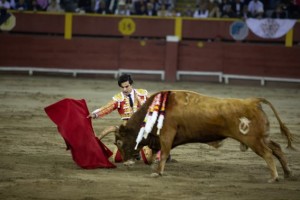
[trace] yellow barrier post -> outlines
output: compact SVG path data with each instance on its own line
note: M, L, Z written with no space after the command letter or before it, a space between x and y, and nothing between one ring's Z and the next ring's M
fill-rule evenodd
M70 40L72 37L72 14L70 13L66 13L65 16L65 25L64 38L68 40Z
M175 35L179 38L179 42L181 40L182 36L182 17L176 17L175 20Z
M290 29L286 35L285 40L285 46L288 47L292 47L293 45L293 29L294 28Z

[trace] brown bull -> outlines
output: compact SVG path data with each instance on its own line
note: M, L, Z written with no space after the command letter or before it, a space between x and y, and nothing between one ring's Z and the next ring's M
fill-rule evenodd
M287 139L288 143L288 147L292 147L292 135L287 128L282 122L273 106L270 102L263 98L233 99L227 99L211 97L188 91L168 91L168 97L165 110L165 117L162 128L158 136L156 125L145 140L144 137L135 149L136 143L136 139L140 130L149 107L158 93L152 95L140 109L131 117L126 126L122 125L116 135L115 141L120 151L124 161L130 161L133 157L143 146L147 145L155 151L161 150L161 159L156 172L151 175L155 176L162 175L164 170L166 161L172 148L182 144L199 142L209 144L215 142L219 142L227 138L232 138L240 142L242 147L250 147L253 151L264 159L271 171L271 178L270 182L278 181L278 175L273 155L279 160L283 169L285 178L291 176L291 171L288 166L286 157L282 151L280 145L269 138L269 122L265 113L262 109L261 103L269 105L276 117L280 125L281 132ZM166 91L160 93L166 93Z

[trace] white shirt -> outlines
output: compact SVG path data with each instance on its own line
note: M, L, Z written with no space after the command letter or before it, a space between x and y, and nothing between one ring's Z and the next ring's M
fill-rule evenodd
M11 7L9 2L7 1L6 0L3 4L2 1L0 1L0 8L10 9L10 7Z
M248 7L248 11L253 14L255 14L259 13L264 12L263 3L258 0L256 2L253 0L251 2L250 0Z
M206 10L199 12L201 10L196 10L194 13L193 17L196 18L208 18L209 12L210 11Z

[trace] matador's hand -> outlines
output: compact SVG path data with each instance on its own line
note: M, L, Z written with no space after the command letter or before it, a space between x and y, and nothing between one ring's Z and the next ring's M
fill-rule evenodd
M88 118L92 118L93 119L97 118L97 114L93 113L91 113L86 117Z

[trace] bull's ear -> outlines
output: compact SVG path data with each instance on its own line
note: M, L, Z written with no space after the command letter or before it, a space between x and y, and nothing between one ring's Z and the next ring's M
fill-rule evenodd
M116 144L118 147L122 147L123 143L123 141L119 140L118 141L117 139Z
M119 129L117 130L116 135L118 135L122 137L126 136L125 135L126 130L126 126L124 125L120 125Z

